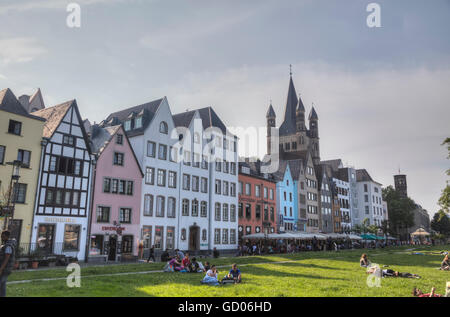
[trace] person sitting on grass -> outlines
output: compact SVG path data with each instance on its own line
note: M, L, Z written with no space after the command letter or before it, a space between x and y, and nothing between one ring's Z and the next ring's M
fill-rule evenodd
M182 265L187 271L191 272L191 262L189 257L189 253L186 253L184 258L182 260Z
M182 266L180 258L177 256L176 256L169 261L169 265L171 265L173 267L174 271L180 271L184 269L184 267Z
M412 293L414 297L442 297L442 295L436 294L435 291L436 291L435 287L432 288L430 293L428 293L424 294L420 289L416 289L414 286Z
M443 270L450 270L450 262L448 254L447 253L444 258L441 264L441 265L440 269Z
M360 259L360 266L362 267L366 267L366 268L370 266L371 262L368 259L368 258L367 254L363 253Z
M236 264L233 264L232 267L227 276L226 275L222 281L223 284L223 281L234 281L234 283L240 283L241 281L241 271L238 269Z
M171 258L167 249L161 254L161 262L167 262L171 260Z
M219 285L219 282L217 278L218 273L216 269L215 265L212 265L210 269L207 271L205 276L201 282L203 284L212 285L214 286Z

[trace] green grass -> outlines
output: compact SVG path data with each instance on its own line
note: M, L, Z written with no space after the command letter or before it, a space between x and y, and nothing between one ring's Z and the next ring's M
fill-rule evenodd
M239 285L205 286L199 283L205 274L175 273L149 273L115 276L98 276L104 274L131 272L144 272L163 269L161 263L102 266L82 268L81 288L68 288L65 280L45 281L37 281L43 278L66 277L68 274L64 268L29 272L13 272L8 281L37 280L29 283L7 285L7 296L121 296L180 296L184 297L211 296L227 297L294 296L391 296L395 297L410 296L413 286L428 292L432 286L436 287L438 293L444 293L446 281L450 281L450 273L438 270L443 257L436 252L449 249L449 245L433 247L416 247L414 252L423 252L427 255L412 255L412 251L406 251L407 247L371 250L353 250L337 252L308 252L289 255L260 256L250 257L207 259L218 266L238 263L243 273L243 283ZM359 268L359 257L362 252L368 253L371 262L386 265L395 270L419 274L422 279L382 278L381 287L368 287L366 283L367 275L364 268ZM219 276L223 277L229 268L219 268ZM285 263L274 263L274 262L288 261Z

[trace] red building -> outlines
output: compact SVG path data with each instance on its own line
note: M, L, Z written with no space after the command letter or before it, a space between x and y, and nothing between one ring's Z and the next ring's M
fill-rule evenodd
M251 162L248 161L239 163L239 173L238 177L239 183L238 225L239 239L241 243L243 235L258 233L276 233L276 221L277 217L276 204L276 182L270 174L264 174L260 173L261 161Z

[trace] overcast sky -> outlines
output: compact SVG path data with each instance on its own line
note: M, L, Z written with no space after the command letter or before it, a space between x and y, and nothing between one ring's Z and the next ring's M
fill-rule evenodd
M408 176L409 195L433 214L436 210L436 204L446 180L444 172L450 165L445 148L440 145L450 134L450 0L416 1L411 0L377 1L381 8L381 28L368 28L366 6L373 1L357 0L147 0L0 0L0 89L10 87L16 95L32 94L37 87L41 87L47 107L76 97L82 116L98 122L114 111L166 96L174 113L211 105L227 125L233 127L265 127L265 113L271 99L277 115L277 126L283 118L289 79L289 64L293 64L293 80L308 112L313 102L318 113L322 159L342 158L344 162L357 168L366 168L374 179L385 185L393 184L393 176L399 169ZM81 5L81 28L66 27L66 7L71 1ZM262 146L258 151L263 154L265 139Z

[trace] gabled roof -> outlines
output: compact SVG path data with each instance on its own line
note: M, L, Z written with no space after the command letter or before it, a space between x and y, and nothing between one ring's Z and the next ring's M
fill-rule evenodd
M188 128L191 123L194 116L196 110L191 110L193 111L187 111L182 113L176 114L172 116L174 121L175 127L184 127Z
M202 120L203 128L206 129L210 127L215 127L220 129L225 136L226 134L227 128L213 109L212 107L205 107L207 108L202 108L197 110Z
M143 117L142 123L142 127L137 129L133 129L126 132L128 136L134 136L138 135L143 134L146 129L152 120L159 107L165 98L165 97L153 101L129 108L112 113L101 123L102 127L116 125L123 123L127 120L134 117L141 116Z
M30 118L39 120L44 121L43 119L39 117L34 115L30 115L26 109L21 104L13 93L9 88L7 88L0 91L0 110L1 110Z
M292 134L296 132L296 108L298 103L297 94L293 83L292 76L290 78L288 93L285 111L284 120L279 129L279 135L287 135Z
M91 128L91 137L90 139L92 143L92 148L93 152L98 156L102 154L104 150L122 126L122 125L111 126L102 128L97 125L93 125ZM142 176L144 176L141 167L133 149L125 132L124 136L130 148L136 163Z
M300 175L300 173L303 168L303 160L299 159L295 159L297 160L289 160L288 163L289 169L290 169L293 180L298 180Z
M356 172L356 180L359 182L373 182L378 184L381 185L381 184L373 180L372 178L366 169L357 169Z
M74 104L76 104L76 100L71 100L61 104L51 107L43 109L33 112L33 115L38 116L47 120L44 126L44 130L43 137L50 138L53 134L66 114L69 108Z
M335 159L333 160L325 160L320 162L320 164L324 165L323 164L331 166L331 167L333 171L336 171L343 166L342 161L341 159Z

